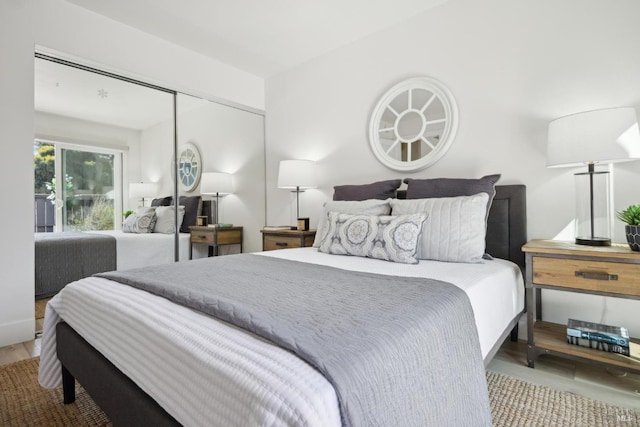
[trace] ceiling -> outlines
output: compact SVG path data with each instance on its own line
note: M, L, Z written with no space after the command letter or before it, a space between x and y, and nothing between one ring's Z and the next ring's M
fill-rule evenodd
M393 25L397 24L447 1L443 0L180 0L66 0L71 3L233 66L258 76L267 77Z
M173 95L165 92L43 59L36 58L34 70L34 106L36 111L134 130L143 130L173 117ZM198 107L207 101L187 95L179 94L177 104L179 112L185 112Z
M448 0L180 0L65 0L69 2L255 75L262 77L270 76L405 20L443 3ZM170 94L44 60L38 59L35 66L35 110L43 112L131 129L143 130L172 116ZM179 99L179 111L196 108L198 99L181 95Z

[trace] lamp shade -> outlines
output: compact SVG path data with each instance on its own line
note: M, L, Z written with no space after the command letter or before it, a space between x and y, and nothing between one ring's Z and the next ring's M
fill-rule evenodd
M574 114L559 118L549 123L546 162L547 167L577 166L582 164L597 163L612 163L640 159L640 136L635 109L626 107L597 110Z
M233 193L233 188L232 175L226 173L214 172L207 172L201 174L200 193L206 195L227 195Z
M294 189L298 188L302 189L317 188L316 167L315 162L307 160L284 160L279 163L278 184L277 183L278 188L287 188Z
M130 183L129 188L130 198L146 198L151 197L156 195L158 191L158 184L152 183L138 182L140 183Z

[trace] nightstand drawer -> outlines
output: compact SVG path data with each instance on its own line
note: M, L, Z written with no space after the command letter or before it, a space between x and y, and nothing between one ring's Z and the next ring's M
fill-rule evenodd
M234 244L238 244L242 242L242 230L224 230L217 233L217 244L220 245Z
M573 288L584 290L640 296L640 278L637 265L623 263L554 258L533 256L533 283L540 285L555 286L565 288Z
M214 242L214 233L212 232L207 232L191 231L191 242L194 243L206 243L213 244Z
M265 235L263 239L263 243L264 247L263 250L267 251L268 250L285 249L290 248L301 248L301 237L273 236Z

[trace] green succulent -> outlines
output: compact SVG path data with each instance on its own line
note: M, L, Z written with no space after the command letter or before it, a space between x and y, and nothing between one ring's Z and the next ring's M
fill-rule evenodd
M130 215L134 213L134 211L132 210L127 210L123 212L123 215L125 219Z
M635 204L637 205L632 205L621 211L616 212L617 218L626 223L630 225L640 225L640 204Z

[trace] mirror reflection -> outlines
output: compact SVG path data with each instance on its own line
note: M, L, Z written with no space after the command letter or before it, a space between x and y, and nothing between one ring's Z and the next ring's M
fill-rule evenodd
M35 61L35 132L33 144L34 182L34 233L36 261L35 299L45 299L55 294L68 283L101 271L122 270L235 252L261 250L260 232L265 217L255 213L265 212L264 115L114 76L39 54ZM204 217L208 223L225 222L243 230L231 244L213 251L193 239L192 229ZM225 174L235 181L225 191L218 210L222 220L211 217L216 205L211 193L202 194L200 177L204 172ZM51 268L64 273L52 281ZM182 167L181 179L176 179L178 164ZM68 251L80 250L76 255Z

